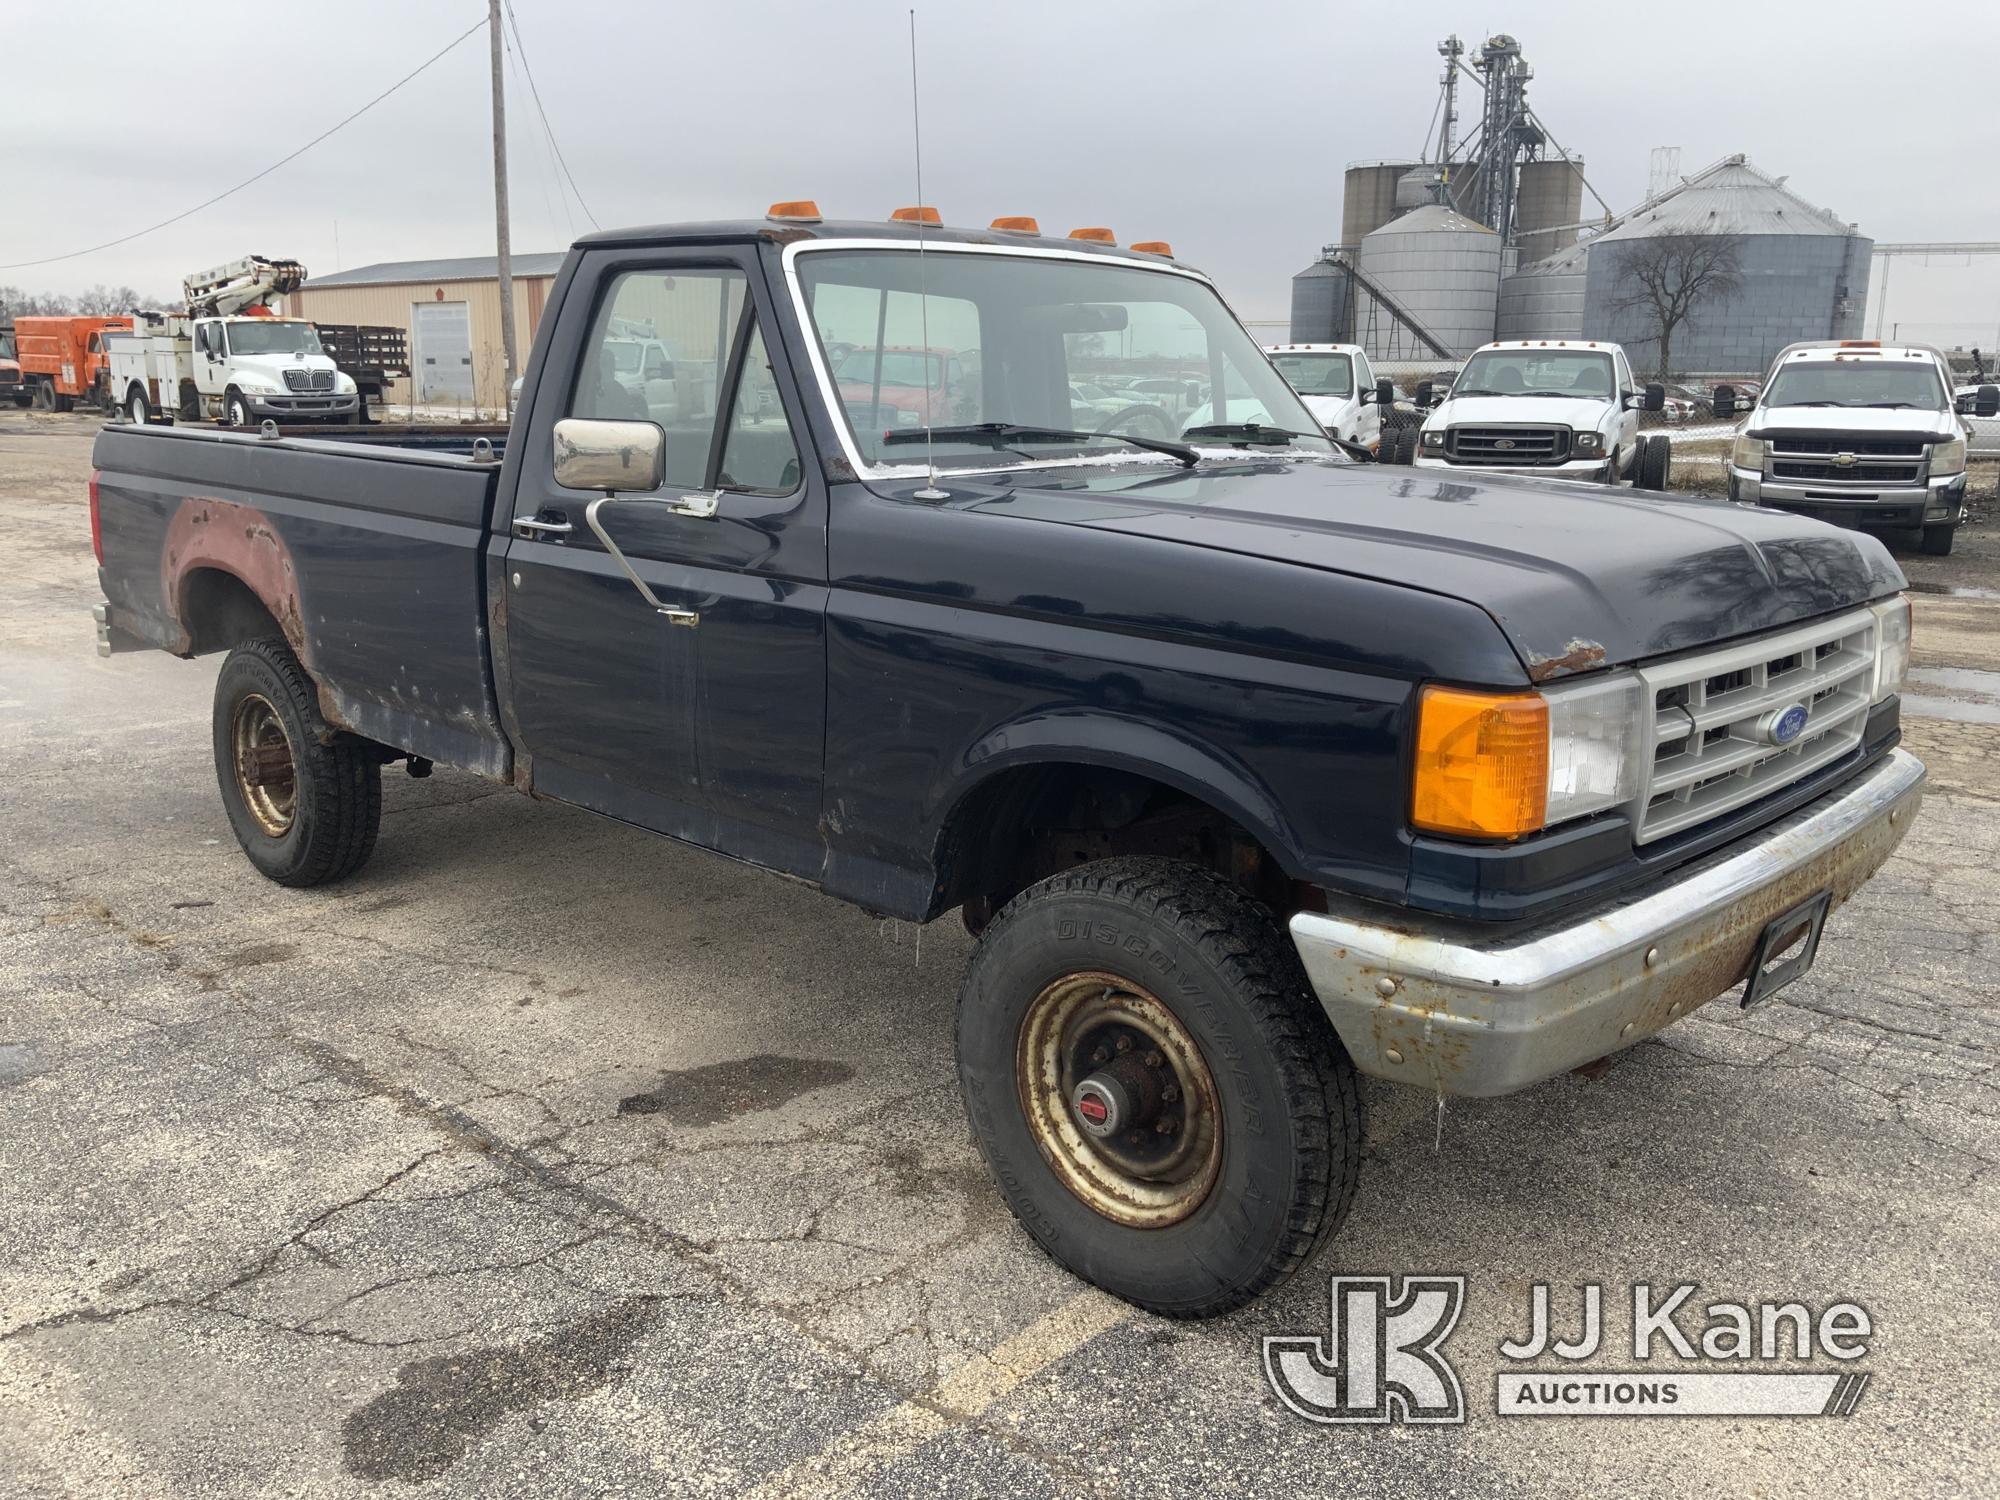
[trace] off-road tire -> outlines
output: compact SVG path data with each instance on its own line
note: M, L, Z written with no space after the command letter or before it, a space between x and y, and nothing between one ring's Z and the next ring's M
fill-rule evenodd
M1641 438L1639 451L1634 471L1634 483L1636 488L1644 491L1663 492L1667 489L1671 460L1671 442L1665 434L1651 434Z
M218 676L213 717L213 745L222 800L237 841L258 871L283 886L310 887L341 880L364 864L376 846L381 810L380 762L376 746L328 726L318 709L314 686L283 639L262 639L237 646L227 657ZM237 706L251 695L262 697L275 710L291 749L294 778L294 805L289 827L279 837L266 832L251 809L238 782L232 740Z
M1921 550L1925 555L1940 556L1949 555L1952 550L1956 532L1956 523L1947 523L1940 525L1927 526L1922 529L1920 545Z
M1155 1313L1188 1318L1226 1314L1288 1277L1313 1258L1341 1224L1354 1192L1360 1154L1361 1118L1355 1069L1312 992L1294 949L1272 913L1226 880L1197 866L1163 858L1123 857L1087 864L1043 880L1010 900L983 935L961 988L957 1024L959 1079L974 1137L1014 1215L1048 1254L1080 1277ZM1030 1125L1017 1067L1024 1022L1038 997L1065 974L1107 973L1143 988L1167 1008L1198 1045L1214 1079L1222 1158L1214 1184L1186 1217L1162 1227L1134 1228L1097 1212L1058 1177Z

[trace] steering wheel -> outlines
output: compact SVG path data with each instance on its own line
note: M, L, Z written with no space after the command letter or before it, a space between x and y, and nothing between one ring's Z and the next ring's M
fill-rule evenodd
M1135 435L1148 436L1170 440L1178 437L1178 428L1160 408L1149 403L1140 402L1115 413L1099 425L1095 432L1105 435L1113 435L1129 428Z

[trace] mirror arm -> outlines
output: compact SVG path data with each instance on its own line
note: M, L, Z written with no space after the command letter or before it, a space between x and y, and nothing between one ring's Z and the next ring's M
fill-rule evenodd
M585 509L585 522L629 581L652 608L674 625L692 627L699 624L699 612L673 608L663 603L631 566L630 562L607 533L599 517L600 509L620 499L616 492L608 492L593 499ZM709 507L705 514L714 515L715 496L705 496L696 500L706 500ZM698 511L683 510L683 514L704 514Z

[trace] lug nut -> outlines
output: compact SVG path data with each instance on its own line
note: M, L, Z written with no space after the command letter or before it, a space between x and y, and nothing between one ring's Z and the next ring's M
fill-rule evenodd
M1122 1036L1117 1039L1116 1049L1119 1054L1129 1053L1133 1046L1130 1036Z
M1155 1129L1158 1134L1169 1135L1175 1133L1177 1126L1175 1121L1171 1118L1162 1118L1156 1124Z
M1169 1082L1164 1086L1161 1096L1164 1102L1172 1103L1178 1101L1181 1096L1181 1090L1176 1083Z
M1129 1133L1127 1137L1128 1144L1134 1146L1140 1146L1143 1142L1143 1137L1141 1133L1135 1130Z
M1164 1060L1161 1053L1156 1050L1150 1050L1144 1054L1142 1061L1147 1068L1159 1069L1163 1064Z
M1101 1065L1109 1061L1111 1055L1109 1049L1100 1045L1091 1053L1091 1059L1094 1064Z

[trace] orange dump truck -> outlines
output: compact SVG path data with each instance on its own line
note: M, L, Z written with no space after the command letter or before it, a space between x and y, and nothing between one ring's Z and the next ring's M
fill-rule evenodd
M45 410L67 411L79 401L94 405L103 404L107 355L103 337L106 331L130 329L134 321L128 316L29 316L16 318L14 327L16 355L22 371L22 383L35 405Z

